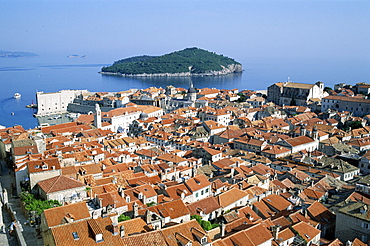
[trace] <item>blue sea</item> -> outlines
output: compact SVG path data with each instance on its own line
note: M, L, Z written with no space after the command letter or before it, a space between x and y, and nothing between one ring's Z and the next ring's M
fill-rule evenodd
M26 129L33 128L38 125L38 120L32 116L36 110L24 107L32 102L36 103L36 91L54 92L64 89L86 89L90 91L120 91L132 88L140 89L154 86L163 88L169 85L185 88L189 87L190 79L186 77L156 78L128 78L102 75L98 73L102 66L110 65L114 60L94 58L66 58L66 56L52 57L38 57L12 58L0 58L0 81L1 85L0 94L0 125L8 127L15 125L21 125ZM354 84L358 82L369 82L370 76L369 61L330 61L310 59L253 59L236 59L243 64L244 73L240 74L234 74L226 76L210 77L193 77L192 81L195 87L202 88L206 87L224 89L250 89L254 90L265 89L270 85L277 82L286 81L289 76L291 82L314 83L318 81L323 81L327 87L339 83ZM23 95L18 99L14 99L13 95L17 92ZM117 60L123 57L117 57Z

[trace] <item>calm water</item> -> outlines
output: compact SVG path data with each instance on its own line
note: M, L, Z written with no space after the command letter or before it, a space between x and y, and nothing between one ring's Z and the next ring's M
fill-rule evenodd
M33 117L34 109L25 108L26 105L36 101L36 91L54 92L64 89L87 89L91 91L119 91L134 88L146 88L151 86L164 87L168 85L187 88L189 84L189 78L178 77L164 78L127 78L112 76L105 76L98 73L102 66L110 65L113 60L109 60L101 62L97 59L65 58L66 57L52 58L35 57L37 58L4 58L0 59L0 125L9 127L18 124L27 129L37 126L37 120ZM303 61L287 59L274 61L269 59L252 60L246 59L246 62L239 60L245 69L244 74L215 77L196 77L192 78L195 87L201 88L206 87L231 89L235 88L244 89L265 89L274 82L286 81L288 76L295 82L313 83L320 80L328 86L341 82L352 84L363 81L368 82L370 77L369 62L359 61L354 62L346 61L327 62L323 61ZM21 93L22 97L18 99L12 98L16 92Z

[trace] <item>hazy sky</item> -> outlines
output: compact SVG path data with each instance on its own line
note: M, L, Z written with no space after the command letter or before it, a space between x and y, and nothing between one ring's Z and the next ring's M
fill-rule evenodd
M0 0L0 50L36 52L41 55L60 54L85 54L89 56L104 56L111 59L143 54L158 55L193 46L202 48L232 57L238 60L243 58L264 59L269 58L273 59L297 57L318 59L369 60L370 54L370 1L294 0L289 1L275 0L188 0L184 1L170 0L144 0L118 1L106 0L96 1L92 0L60 1L47 0L43 1L34 1Z

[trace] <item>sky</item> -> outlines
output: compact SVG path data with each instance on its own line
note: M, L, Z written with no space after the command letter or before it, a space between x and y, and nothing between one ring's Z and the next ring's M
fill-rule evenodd
M184 1L170 0L82 0L74 1L62 0L28 1L10 0L0 0L0 50L35 52L40 55L73 54L92 56L100 59L105 62L136 55L160 55L188 47L198 47L241 60L246 59L260 61L268 59L309 59L359 61L370 62L370 0L337 0L188 0Z

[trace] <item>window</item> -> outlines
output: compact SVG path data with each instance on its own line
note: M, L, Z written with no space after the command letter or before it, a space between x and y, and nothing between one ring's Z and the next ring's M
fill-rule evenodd
M200 194L196 193L196 197L198 197L198 195Z
M74 239L75 240L79 240L79 237L77 232L73 232L72 235Z
M207 239L208 238L204 237L201 239L201 243L203 244L207 243Z

